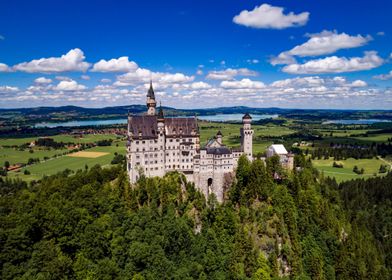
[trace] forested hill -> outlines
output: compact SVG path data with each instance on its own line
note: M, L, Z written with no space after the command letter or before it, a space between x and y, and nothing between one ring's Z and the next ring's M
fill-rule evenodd
M298 156L295 163L303 168L300 172L287 176L274 158L269 159L266 166L259 160L250 163L243 156L240 160L235 182L228 192L226 202L219 205L212 196L208 201L179 173L169 173L163 178L150 179L142 177L134 188L129 188L126 175L121 166L103 170L98 166L69 175L68 172L45 178L39 183L29 186L20 181L0 180L0 253L1 279L260 279L391 279L391 238L392 216L391 197L392 173L383 178L353 181L339 185L320 176L303 157ZM286 178L280 182L273 181L272 176L276 171Z

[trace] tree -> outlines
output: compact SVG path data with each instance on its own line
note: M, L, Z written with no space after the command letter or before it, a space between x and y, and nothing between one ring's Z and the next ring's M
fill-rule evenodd
M257 280L270 280L271 278L271 270L269 266L268 265L267 261L262 252L261 252L257 260L257 269L253 276L252 275L252 279Z

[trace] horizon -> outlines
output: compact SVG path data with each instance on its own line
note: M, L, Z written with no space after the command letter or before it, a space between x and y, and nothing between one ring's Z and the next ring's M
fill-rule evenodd
M365 1L319 1L315 4L300 0L295 3L283 1L233 1L222 7L220 2L203 1L193 2L173 1L169 2L151 1L141 3L101 0L91 4L86 1L15 1L0 4L1 15L0 20L0 109L72 106L87 108L99 108L121 106L125 103L135 105L144 104L149 81L153 80L156 96L165 106L180 109L197 109L241 106L259 108L338 110L390 110L392 106L392 26L387 11L392 9L391 1L378 0L370 4Z

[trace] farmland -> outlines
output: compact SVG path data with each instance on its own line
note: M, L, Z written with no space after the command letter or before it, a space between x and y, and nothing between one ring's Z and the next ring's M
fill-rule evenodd
M49 137L58 142L80 144L95 144L99 141L109 139L113 140L112 146L100 147L96 146L91 148L84 149L85 152L108 153L95 157L75 157L69 156L70 150L66 148L57 149L42 147L36 147L20 149L21 145L37 140L37 137L15 138L0 138L0 163L2 167L7 160L10 164L27 163L29 158L38 158L40 162L21 168L18 172L10 171L7 175L12 178L19 178L30 181L39 179L43 176L57 173L66 169L74 171L97 164L108 166L116 153L125 155L125 140L113 134L89 134L81 135L60 134ZM327 146L331 143L344 144L367 145L374 143L387 143L392 137L392 133L378 132L378 130L368 126L350 126L340 127L303 124L299 125L290 120L285 120L284 124L254 124L253 151L255 155L264 153L266 148L273 143L283 143L289 150L293 143L305 140L308 145L304 147L300 147L303 151L316 149L316 147ZM343 165L343 169L331 167L334 160L332 157L328 159L317 158L313 160L313 165L326 176L335 177L339 182L356 178L364 178L381 175L378 171L381 164L389 164L377 158L356 160L351 158L339 160ZM201 147L220 130L223 135L223 143L230 147L240 147L240 132L241 124L231 123L223 123L199 121L200 141ZM365 170L364 175L358 175L352 171L355 165ZM319 135L311 140L305 138L310 135ZM24 170L28 170L29 174L25 175Z

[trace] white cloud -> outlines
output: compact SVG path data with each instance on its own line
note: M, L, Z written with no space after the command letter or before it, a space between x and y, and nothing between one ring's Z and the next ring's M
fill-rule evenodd
M0 63L0 72L11 72L12 69L7 65L3 63Z
M207 89L212 87L207 83L201 81L199 82L194 82L191 84L191 88L194 89Z
M258 74L257 72L246 68L242 68L236 69L229 68L224 70L218 71L210 71L207 76L206 78L208 79L217 80L232 80L234 77L239 76L257 76Z
M54 87L54 90L61 91L78 91L85 90L86 88L86 86L79 84L75 81L74 80L68 81L62 80L64 81L60 81L59 84Z
M302 26L306 24L309 18L309 12L303 12L299 14L295 14L292 12L285 14L283 12L285 8L272 6L268 4L264 4L255 7L252 11L245 10L241 11L239 15L237 15L233 18L233 22L237 24L255 28L283 29L290 27Z
M380 57L379 57L375 51L367 51L363 57L354 57L350 58L333 56L315 60L311 60L303 64L291 64L286 66L281 70L284 72L294 74L310 74L331 73L335 73L350 72L366 70L372 69L377 67L381 65L385 61Z
M8 86L0 86L0 93L13 93L19 91L19 88L18 87Z
M300 77L288 79L280 80L278 80L272 83L271 86L274 87L280 88L285 87L309 87L320 86L325 84L325 80L317 76L312 76L310 77Z
M199 68L196 72L197 75L203 75L203 71L200 69Z
M390 72L386 74L382 74L374 76L373 78L376 79L383 80L387 80L392 79L392 69Z
M270 63L273 65L284 64L292 64L296 63L296 61L294 57L289 54L285 52L281 52L277 57L273 57L270 59Z
M102 83L111 83L111 80L106 78L104 78L99 81Z
M71 81L72 79L66 76L56 76L55 78L56 80L65 81Z
M5 37L1 35L0 36L0 40L5 40Z
M51 79L43 77L40 77L36 79L33 81L37 84L49 84L53 81Z
M291 50L280 53L277 57L271 59L270 61L272 65L281 64L292 64L294 59L293 56L305 57L308 56L317 56L322 55L331 54L341 49L347 49L359 47L364 45L369 42L373 38L370 36L365 36L359 35L353 36L343 33L338 34L337 31L327 31L325 30L320 33L310 34L306 35L311 38L306 42L291 49Z
M249 79L243 79L239 81L222 81L219 85L223 88L245 89L260 89L265 87L265 85L263 82L257 81L253 81Z
M89 68L90 64L84 61L85 57L83 51L77 48L71 50L66 54L59 57L42 58L28 62L24 62L13 66L14 70L26 72L31 73L55 73L75 71L80 71L85 72Z
M81 79L86 80L90 80L90 76L86 75L81 75Z
M181 73L175 73L157 72L153 72L147 69L139 68L136 71L127 73L117 76L117 81L113 84L116 86L125 86L134 85L142 83L147 83L151 79L157 84L162 84L162 86L175 83L185 83L194 81L194 76L187 76Z
M367 85L368 84L364 81L360 80L356 80L352 82L351 85L353 87L366 87Z
M138 67L138 65L134 62L128 60L130 59L126 56L122 57L117 58L119 59L111 59L107 61L103 59L102 58L99 62L95 63L91 71L94 72L124 72L135 71Z
M385 32L384 31L380 31L375 34L379 36L384 36L385 34Z

